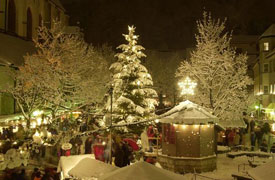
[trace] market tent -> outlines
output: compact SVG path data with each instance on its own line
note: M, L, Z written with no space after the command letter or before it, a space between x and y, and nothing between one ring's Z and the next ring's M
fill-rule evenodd
M68 172L69 175L75 178L83 179L84 178L89 178L94 177L92 178L97 178L105 174L113 171L119 168L103 162L101 162L101 161L89 158L84 158L77 164Z
M109 173L100 177L99 180L130 180L128 179L135 180L184 180L185 178L181 175L162 169L143 161L141 161L132 165L124 167Z
M58 172L62 173L61 174L61 179L69 178L70 177L68 173L71 169L75 167L81 160L87 158L94 159L94 156L90 154L86 154L84 155L77 155L65 156L61 156L60 160L59 161L58 168Z
M248 170L248 175L252 177L255 180L273 180L275 176L275 160L274 160L272 161L271 161L267 163L252 169Z
M182 102L167 112L161 115L162 118L160 120L161 123L171 123L190 124L201 124L216 123L218 122L218 118L207 111L202 107L188 100Z

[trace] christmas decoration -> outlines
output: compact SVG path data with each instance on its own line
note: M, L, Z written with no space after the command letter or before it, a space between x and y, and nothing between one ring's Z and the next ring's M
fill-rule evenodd
M129 33L123 35L128 43L129 44L123 44L117 47L123 52L116 54L117 62L113 63L110 68L113 73L113 102L112 106L113 110L113 118L114 124L133 123L154 116L155 106L157 103L153 97L158 95L152 87L153 84L151 76L148 72L146 68L141 63L141 58L146 57L146 55L141 51L145 49L141 45L137 45L137 41L139 36L134 34L136 27L130 26L128 27ZM126 131L131 130L133 131L135 127L128 127L123 129ZM108 110L110 110L110 103L108 103Z

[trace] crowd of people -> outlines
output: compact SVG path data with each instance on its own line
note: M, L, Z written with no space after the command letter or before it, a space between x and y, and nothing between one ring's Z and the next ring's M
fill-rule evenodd
M229 128L224 131L220 131L217 136L217 144L219 145L228 146L232 148L238 149L242 146L250 147L251 152L252 151L256 150L255 148L259 149L261 151L265 152L269 152L267 139L264 137L268 135L268 130L264 130L264 125L259 126L261 125L256 126L256 124L254 120L249 121L251 122L246 121L247 127L245 128ZM275 142L270 149L270 152L275 152ZM265 125L268 126L270 125Z
M4 175L3 178L3 179L8 180L60 180L59 175L56 168L47 168L43 170L42 169L34 168L33 171L28 174L26 171L26 169L16 169L6 170Z

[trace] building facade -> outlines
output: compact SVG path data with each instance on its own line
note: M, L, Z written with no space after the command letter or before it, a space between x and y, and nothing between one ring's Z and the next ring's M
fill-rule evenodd
M275 117L271 117L275 115L275 58L275 24L273 24L260 36L259 41L259 56L258 56L256 64L254 66L254 94L260 96L260 104L263 109L267 110L269 110L264 112L271 112L268 116L271 120L275 120Z
M59 0L0 0L0 28L1 30L27 39L31 39L37 37L37 30L36 32L37 27L43 23L50 28L55 20L60 21L66 25L68 24L68 17L65 13L65 10Z
M58 0L0 0L0 122L1 120L1 116L15 114L17 110L15 101L10 94L5 93L1 92L2 88L8 85L14 85L13 80L7 75L5 70L5 66L10 66L14 68L22 65L24 61L24 57L27 53L31 53L35 52L35 48L33 43L31 40L37 38L37 29L42 23L49 28L53 25L54 21L61 21L62 24L66 26L68 23L68 18L62 5Z

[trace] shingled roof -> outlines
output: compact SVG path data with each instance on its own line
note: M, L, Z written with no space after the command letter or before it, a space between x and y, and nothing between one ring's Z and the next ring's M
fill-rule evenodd
M265 37L274 36L275 36L275 24L272 24L260 37L260 39Z

